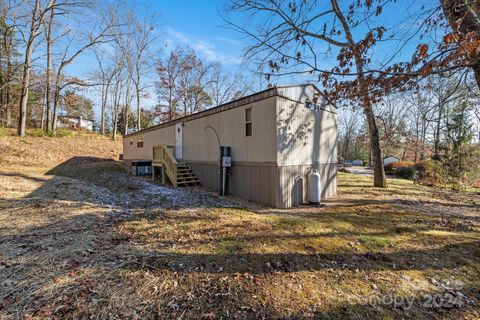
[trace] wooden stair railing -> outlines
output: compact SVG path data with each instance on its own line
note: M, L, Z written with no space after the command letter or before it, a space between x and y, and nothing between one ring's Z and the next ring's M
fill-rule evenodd
M163 145L153 147L153 152L152 167L157 167L155 166L161 167L162 171L162 183L164 184L165 174L169 178L175 188L177 185L177 162L173 155L172 149L174 148ZM153 172L156 170L152 170Z
M173 147L163 145L153 146L152 173L152 178L155 179L155 167L160 167L162 171L162 184L165 184L165 176L167 176L171 182L174 187L189 185L196 185L200 182L197 178L193 171L190 167L186 162L178 162L175 158L173 154Z

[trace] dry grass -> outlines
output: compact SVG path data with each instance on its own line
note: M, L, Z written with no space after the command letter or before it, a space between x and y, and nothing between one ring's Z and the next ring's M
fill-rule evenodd
M182 199L181 194L147 186L145 181L129 177L112 161L90 158L76 158L53 169L36 169L23 172L15 168L0 169L0 185L8 186L0 191L0 318L57 318L248 319L257 318L302 319L325 318L384 319L399 318L476 319L480 317L478 305L480 298L480 197L476 194L455 193L416 185L404 180L389 180L390 187L385 190L372 188L370 178L357 175L339 174L339 196L322 207L279 210L217 199L210 195L191 191ZM453 294L462 305L424 306L428 294ZM404 297L404 304L376 304L377 298ZM408 309L407 299L413 303Z
M0 135L0 169L4 170L8 169L13 170L27 170L49 168L56 166L76 156L101 158L112 159L118 159L119 154L122 153L122 146L121 141L114 142L110 139L97 134L79 131L71 131L75 134L63 137L38 137L28 136L32 133L27 131L27 136L22 138L9 135L13 132L10 131L8 135Z

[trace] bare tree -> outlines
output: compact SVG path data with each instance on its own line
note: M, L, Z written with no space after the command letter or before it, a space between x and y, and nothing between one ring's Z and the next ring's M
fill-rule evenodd
M15 66L14 57L16 52L15 37L15 31L17 27L17 15L18 5L13 5L9 2L2 1L0 5L1 33L1 44L0 55L3 59L0 60L0 89L1 107L0 112L1 116L0 121L1 124L8 127L12 126L12 109L13 105L12 92L12 86L15 80L14 76L18 66Z
M122 128L122 132L125 136L128 132L128 127L130 112L130 107L133 99L132 92L132 81L134 69L134 64L130 49L130 42L128 39L126 43L121 43L120 47L123 55L124 63L125 82L122 91L124 92L123 101L123 115L122 119L123 121Z
M41 127L48 132L52 126L50 125L51 119L51 69L52 51L51 53L52 45L52 34L53 24L55 13L55 9L53 6L50 11L48 22L45 27L45 38L47 49L46 75L45 84L45 92L44 111L42 114L42 120Z
M207 88L213 80L210 77L211 66L195 56L196 53L192 52L188 66L184 68L180 75L179 92L183 106L183 111L184 115L191 114L200 111L206 107L206 106L211 104L211 99L207 91Z
M212 66L211 79L207 89L213 106L218 106L227 102L241 97L245 95L251 91L251 86L249 82L245 81L241 75L232 75L226 72L223 67L220 63L217 63Z
M157 107L157 112L160 116L162 120L172 120L179 114L178 107L184 93L185 89L181 87L181 78L184 73L192 68L192 66L194 59L194 54L191 50L187 51L179 47L178 47L170 53L167 59L158 59L156 69L159 78L156 83L159 104Z
M358 110L353 110L349 109L347 110L339 110L339 140L339 152L342 158L346 159L350 159L350 158L354 152L351 152L352 145L354 145L356 139L359 133L359 130L363 123L359 117L361 116L358 112Z
M56 71L54 87L53 106L53 110L52 131L56 132L58 105L62 90L68 86L73 84L80 85L86 85L84 82L76 78L68 78L63 73L64 68L72 63L77 58L88 49L98 44L111 42L114 38L114 30L115 24L114 15L110 14L105 16L103 21L100 24L100 30L88 32L85 37L85 43L81 44L77 49L70 53L70 48L74 41L75 36L70 36L59 63Z
M105 135L107 131L106 124L106 117L108 98L110 90L113 80L114 76L120 71L120 66L113 58L108 56L99 46L94 46L93 51L97 61L98 65L98 71L94 76L100 84L101 102L101 108L100 131L101 135Z
M361 21L355 10L362 10L366 11L365 15L375 14L376 9L372 7L372 2L367 0L365 5L360 1L355 5L350 6L345 13L339 6L338 0L320 3L316 2L299 1L287 2L279 0L231 0L230 11L241 12L251 18L262 17L262 21L252 31L230 20L228 23L254 40L254 44L247 50L246 57L260 57L260 63L267 64L272 71L266 75L270 77L273 73L280 73L282 67L287 66L288 70L281 74L311 74L315 72L323 81L323 85L332 89L337 96L340 92L340 87L344 89L343 97L356 101L361 104L368 124L374 171L374 186L386 188L387 184L384 173L379 133L373 108L375 97L372 93L372 80L364 65L369 60L369 50L376 42L382 38L384 31L382 27L367 27L365 32L357 32L355 39L352 29ZM330 70L322 67L318 59L319 53L315 42L322 42L327 46L336 48L338 52L336 66ZM331 75L345 76L350 75L355 79L342 84Z
M149 15L144 18L142 22L134 20L133 45L134 68L132 78L135 87L136 107L136 129L141 131L141 100L142 94L145 88L142 81L143 75L146 69L150 66L149 59L151 56L149 52L150 47L158 38L154 36L153 32L155 28L153 16Z
M30 11L30 15L28 36L24 37L25 43L24 63L22 80L21 85L21 89L19 115L19 120L17 132L18 136L25 136L26 128L27 107L28 93L30 83L30 79L32 56L34 48L34 43L40 32L40 28L43 23L45 16L52 8L54 4L53 0L48 1L46 5L43 8L40 0L35 0L33 6Z
M121 94L123 90L124 86L125 73L124 62L120 55L117 51L115 58L116 65L115 69L118 71L113 74L112 90L111 95L111 118L112 136L113 140L117 140L118 123L121 106L120 104L121 98Z

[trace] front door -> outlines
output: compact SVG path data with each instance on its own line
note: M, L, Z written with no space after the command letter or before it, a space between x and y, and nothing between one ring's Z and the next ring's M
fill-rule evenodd
M177 160L181 160L183 157L183 127L182 123L178 123L175 127L175 156Z

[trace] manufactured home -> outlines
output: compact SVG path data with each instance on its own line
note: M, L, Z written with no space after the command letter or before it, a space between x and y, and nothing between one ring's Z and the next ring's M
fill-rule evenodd
M245 199L279 208L291 207L308 201L308 175L315 170L320 174L320 198L333 197L336 193L337 151L337 115L335 107L327 103L315 86L311 85L274 87L207 110L170 121L124 136L123 145L123 160L129 164L148 161L152 161L155 176L165 182L169 181L175 186L198 182L202 187L235 195Z
M57 123L57 127L60 128L81 129L92 131L94 130L94 121L92 120L84 119L80 116L81 117L65 116L58 116Z
M400 159L396 157L392 156L386 156L388 157L384 157L383 161L384 165L387 165L391 163L395 163L400 162Z

